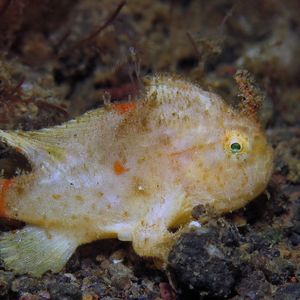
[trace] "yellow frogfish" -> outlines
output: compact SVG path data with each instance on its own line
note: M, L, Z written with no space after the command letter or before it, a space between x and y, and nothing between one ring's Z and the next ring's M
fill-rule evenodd
M32 171L7 179L2 178L0 182L0 216L23 221L28 225L21 229L3 233L0 237L0 256L6 268L11 269L18 273L28 273L39 276L48 270L55 272L60 271L79 245L100 239L113 238L132 242L135 252L140 256L157 258L165 262L176 235L170 228L179 227L190 222L192 208L201 204L219 214L241 208L265 189L272 170L273 153L255 115L247 113L247 106L240 110L230 107L218 95L203 90L194 84L169 76L158 75L146 80L143 94L139 100L123 103L112 104L86 113L82 116L56 127L33 131L0 131L0 139L2 143L17 150L31 163Z

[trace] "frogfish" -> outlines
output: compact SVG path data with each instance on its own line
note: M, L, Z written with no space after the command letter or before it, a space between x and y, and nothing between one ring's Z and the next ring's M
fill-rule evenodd
M3 232L0 237L0 257L5 267L21 274L25 272L39 277L48 270L56 272L61 270L78 246L98 239L117 238L122 241L131 241L135 251L139 256L153 258L165 262L177 235L171 228L180 228L192 221L191 212L196 205L203 205L218 215L241 208L266 189L272 171L273 152L252 108L248 110L246 101L243 109L233 108L214 93L205 91L196 85L181 79L166 75L157 75L146 79L142 95L136 100L109 104L104 107L90 111L75 119L58 126L32 131L0 131L1 143L16 150L28 160L32 169L9 179L0 178L0 216L25 222L25 226L18 230Z

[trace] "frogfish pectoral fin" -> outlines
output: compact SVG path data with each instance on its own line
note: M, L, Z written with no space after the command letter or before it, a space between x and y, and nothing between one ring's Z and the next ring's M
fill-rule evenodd
M16 273L23 274L28 273L35 276L40 276L44 273L49 270L56 272L60 271L74 252L79 244L78 241L62 231L54 230L50 230L28 225L22 229L15 231L7 232L0 234L0 257L3 261L6 268L14 270Z

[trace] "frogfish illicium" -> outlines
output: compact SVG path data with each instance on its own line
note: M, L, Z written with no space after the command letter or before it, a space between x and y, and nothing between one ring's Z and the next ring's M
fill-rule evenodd
M218 95L203 90L195 85L175 77L158 75L145 80L144 92L138 100L114 104L88 112L76 119L55 127L34 131L0 131L0 139L2 143L17 150L31 163L32 171L7 179L1 178L0 216L23 221L28 225L21 229L2 233L0 240L0 257L7 268L19 273L29 273L38 276L49 270L60 271L79 245L100 239L117 238L123 241L131 241L136 252L140 256L157 258L165 262L176 235L169 229L182 226L190 221L193 207L202 205L220 214L241 208L265 189L272 170L273 154L254 112L247 114L247 106L240 110L230 107Z

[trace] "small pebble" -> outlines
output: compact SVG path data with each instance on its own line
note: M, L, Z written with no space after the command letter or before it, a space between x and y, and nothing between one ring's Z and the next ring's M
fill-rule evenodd
M75 281L76 281L76 277L72 274L70 273L66 273L65 272L64 277L68 278L70 282Z
M29 293L25 293L18 299L21 300L39 300L39 297L36 295L34 295Z
M123 261L126 256L126 253L124 249L120 249L116 251L110 256L110 260L113 261Z
M100 299L99 296L93 293L87 293L89 294L85 294L82 296L82 300L96 300Z
M129 277L125 275L121 276L116 275L112 277L112 285L113 285L119 289L125 291L123 290L127 290L131 287L132 283Z
M100 267L103 269L108 269L111 263L110 262L108 259L105 259L105 260L101 262Z
M160 295L163 300L176 300L176 294L172 288L168 283L163 282L159 284L160 291Z
M44 290L42 292L41 290L38 294L39 298L39 300L46 300L50 299L50 295L48 291Z
M102 254L100 254L96 256L96 261L100 263L104 261L106 258L107 257Z
M200 228L202 226L200 222L196 221L191 221L188 225L188 227L192 229L195 228Z

